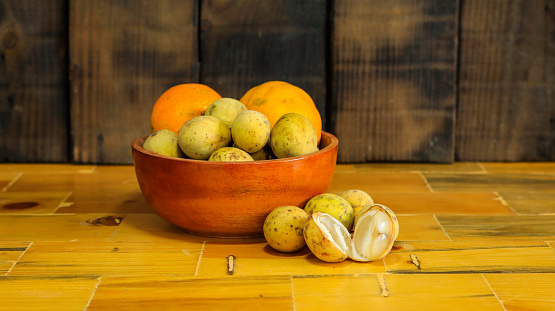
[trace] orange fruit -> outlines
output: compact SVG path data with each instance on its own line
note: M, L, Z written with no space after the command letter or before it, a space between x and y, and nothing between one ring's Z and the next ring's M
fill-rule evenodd
M278 121L280 117L287 113L296 113L304 116L309 119L317 134L318 142L320 142L322 125L321 117L319 112L311 97L302 89L289 83L281 81L270 81L252 88L239 100L250 110L254 110L263 113L268 119L272 127Z
M186 83L177 85L172 87L163 93L154 105L151 116L150 128L152 133L161 129L169 129L177 134L182 125L187 121L195 117L203 115L210 104L214 101L221 98L219 94L211 88L205 85L196 83Z

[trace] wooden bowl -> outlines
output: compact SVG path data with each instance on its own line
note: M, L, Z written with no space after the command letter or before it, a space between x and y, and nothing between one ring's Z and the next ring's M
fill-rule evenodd
M308 155L281 159L244 162L217 162L167 157L150 152L142 148L146 136L132 141L133 160L136 174L142 194L152 209L162 218L188 232L199 235L217 237L250 237L263 235L263 224L266 217L274 208L285 205L302 206L311 198L319 194L327 192L331 184L335 170L338 147L338 139L330 133L323 132L319 151Z

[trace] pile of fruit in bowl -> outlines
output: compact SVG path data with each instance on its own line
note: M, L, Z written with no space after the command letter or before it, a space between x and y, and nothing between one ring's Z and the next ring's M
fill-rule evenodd
M327 193L332 181L337 160L338 140L334 135L323 131L321 117L311 97L300 88L286 82L271 81L252 88L239 99L223 97L206 85L191 83L176 85L162 94L153 107L150 126L151 133L132 142L133 160L136 174L142 194L149 205L160 217L188 232L199 235L228 238L266 236L267 219L279 207L303 207L316 197ZM307 241L317 241L315 232L324 224L335 226L329 212L314 211L310 213L300 235ZM387 253L392 245L389 241L370 247ZM367 255L350 251L345 257L360 258ZM365 221L360 233L376 226ZM373 209L371 219L385 213ZM310 249L317 254L311 243L307 243ZM388 237L394 236L389 228ZM357 236L369 236L363 232ZM274 232L282 232L276 228Z

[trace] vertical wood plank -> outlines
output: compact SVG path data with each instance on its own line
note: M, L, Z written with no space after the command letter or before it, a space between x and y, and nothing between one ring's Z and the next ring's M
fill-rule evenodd
M0 6L0 162L64 162L68 160L67 129L68 125L67 48L67 1L52 0L40 1L19 0L1 0Z
M555 107L553 103L555 90L555 17L553 0L524 0L506 1L484 0L462 0L461 13L460 70L459 101L457 120L457 139L456 158L462 161L542 161L555 159Z
M198 81L197 42L197 0L134 1L130 0L107 1L70 0L70 68L72 108L71 113L71 124L73 143L73 161L85 163L132 163L130 145L133 139L150 133L149 124L152 107L160 95L172 85Z
M457 33L458 0L416 1L412 0L396 1L377 0L373 1L334 1L332 35L332 102L329 111L331 115L331 131L337 134L341 144L338 157L339 162L392 161L451 162L454 157L454 128Z
M325 53L326 27L326 0L313 0L305 1L287 0L267 1L245 0L230 1L224 0L202 0L201 17L201 81L213 87L224 97L239 98L252 87L274 79L291 83L303 89L312 97L320 112L325 128L326 112L326 57Z
M551 133L550 137L551 155L550 160L555 162L555 0L546 0L545 10L546 14L545 49L547 57L546 58L546 73L551 73L546 76L547 85L546 90L547 90L549 106L551 110L550 125L549 133Z

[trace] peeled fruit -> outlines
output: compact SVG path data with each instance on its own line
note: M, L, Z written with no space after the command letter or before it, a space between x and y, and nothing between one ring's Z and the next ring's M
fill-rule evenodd
M395 229L392 233L392 234L396 240L399 233L399 230L398 221L395 214L391 209L384 205L380 204L375 204L371 203L373 204L368 204L361 208L355 218L355 231L356 229L356 225L363 216L367 216L369 211L379 210L388 215L391 220L394 224L394 229ZM383 217L385 215L380 214L380 217Z
M238 148L230 147L222 147L212 153L208 160L209 161L217 161L234 162L249 161L253 161L253 158L249 154L242 150Z
M361 208L368 204L374 204L373 200L369 194L361 190L351 189L339 194L343 198L350 203L354 211L355 217Z
M293 113L289 113L282 116L273 127L271 131L270 141L272 149L277 158L283 158L300 156L314 152L318 150L317 144L318 140L315 130L310 121L305 117L299 114Z
M173 157L184 157L183 152L179 146L178 141L178 137L176 133L172 131L166 129L162 129L152 133L146 139L143 144L143 148L149 151L162 155Z
M314 255L321 260L328 262L340 262L346 260L348 256L347 252L351 238L347 229L338 221L333 217L326 213L318 212L314 212L305 223L303 234L306 244Z
M231 98L222 98L216 100L210 104L205 113L206 116L212 116L217 118L221 121L227 126L231 129L232 122L239 114L247 109L241 102L235 99Z
M316 196L310 199L305 205L304 209L309 215L315 212L323 212L328 214L335 218L345 227L350 231L353 227L355 218L354 212L350 204L345 199L338 195L330 193L325 193Z
M344 260L350 258L356 261L366 262L380 259L384 257L389 253L398 234L398 222L396 217L390 209L384 206L376 204L362 214L355 227L355 231L352 238L346 227L342 225L339 221L327 213L317 212L312 214L305 224L303 234L307 245L313 254L320 259L327 262L339 262Z
M239 148L249 153L253 153L258 151L266 145L270 137L270 123L265 115L259 112L252 110L247 110L240 113L234 120L232 124L231 131L234 143Z
M274 209L265 219L263 228L264 236L269 245L276 250L283 252L293 252L300 249L306 245L305 239L303 235L303 230L305 222L309 215L302 209L296 206L281 206Z
M369 205L361 211L356 223L353 238L353 254L352 259L360 261L370 261L380 259L386 256L390 251L394 242L397 238L399 233L399 226L397 218L393 211L384 205L378 204Z
M220 148L227 146L232 138L228 127L215 117L209 116L198 116L184 123L178 133L178 142L181 148L186 155L193 159L208 159L213 152Z

